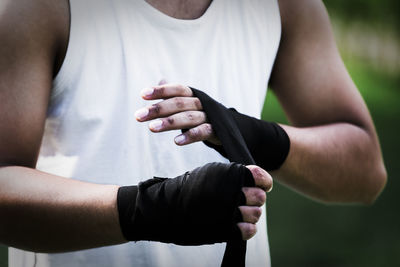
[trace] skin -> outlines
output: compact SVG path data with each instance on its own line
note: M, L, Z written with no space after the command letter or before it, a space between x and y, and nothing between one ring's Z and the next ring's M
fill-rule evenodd
M318 0L299 1L293 0L279 0L282 20L282 39L270 82L270 86L277 96L289 120L292 125L281 125L287 132L291 141L290 152L283 166L278 170L271 173L276 180L306 196L325 203L359 203L372 204L384 188L387 177L376 132L368 110L364 102L343 63L336 47L328 15L322 2ZM146 100L163 99L158 103L138 110L135 115L139 122L153 121L149 124L150 131L157 132L181 129L189 129L185 134L175 137L176 145L184 145L205 140L219 144L198 99L193 96L189 87L177 84L162 84L143 90L142 97Z
M93 184L65 178L42 172L35 169L43 134L52 81L63 62L68 42L69 28L69 9L67 1L38 0L5 0L0 2L0 131L0 219L0 242L7 245L36 252L62 252L118 244L126 242L120 230L116 200L118 186ZM245 221L238 224L244 240L248 240L256 234L256 223L261 215L261 207L266 201L266 192L272 188L272 177L258 166L246 166L251 170L257 187L242 188L246 198L246 206L239 207ZM184 9L174 15L191 18L199 17L202 9L197 9L190 14Z

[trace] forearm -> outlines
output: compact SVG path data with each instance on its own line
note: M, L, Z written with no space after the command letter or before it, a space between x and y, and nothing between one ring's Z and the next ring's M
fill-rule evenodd
M273 172L273 176L279 181L304 194L324 202L339 202L370 203L374 201L383 188L386 181L386 173L381 156L378 142L376 136L357 126L347 123L337 123L322 126L302 128L298 128L282 125L289 136L291 141L291 146L289 154L285 162L279 170Z
M119 224L116 202L118 186L108 185L97 185L59 177L28 168L20 167L0 167L0 242L10 246L33 251L44 252L62 252L104 246L126 242L122 235Z

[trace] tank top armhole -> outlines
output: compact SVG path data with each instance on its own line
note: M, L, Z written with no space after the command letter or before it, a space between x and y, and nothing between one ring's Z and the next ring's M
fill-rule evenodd
M71 78L72 70L74 69L73 64L74 60L72 60L73 54L72 49L73 51L73 44L75 39L74 35L75 28L74 17L74 13L72 9L74 8L73 0L67 0L69 5L69 23L68 40L66 52L61 66L58 72L54 78L52 84L52 88L51 92L50 101L52 101L62 94L65 89L66 91L66 86Z
M282 23L281 12L279 4L279 0L268 0L267 4L263 6L264 8L263 13L264 11L266 21L266 25L268 29L269 35L272 41L269 42L270 46L268 53L267 58L271 58L272 62L271 63L271 67L266 72L266 80L265 89L260 95L259 99L262 99L263 104L262 104L258 114L258 118L261 118L261 115L266 99L268 96L271 75L274 67L282 37Z

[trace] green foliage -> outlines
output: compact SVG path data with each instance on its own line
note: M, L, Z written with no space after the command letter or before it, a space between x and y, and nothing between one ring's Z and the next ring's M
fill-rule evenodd
M324 0L324 3L327 7L331 15L339 18L346 21L353 20L363 21L364 22L372 25L376 25L391 26L395 28L400 26L400 1L396 0Z

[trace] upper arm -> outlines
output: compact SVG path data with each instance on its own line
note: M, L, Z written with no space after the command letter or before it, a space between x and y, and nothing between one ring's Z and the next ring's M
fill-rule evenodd
M282 39L277 58L271 78L271 87L276 94L286 113L290 122L294 125L300 127L318 125L339 122L347 122L361 127L373 133L373 126L368 111L364 102L348 73L337 50L328 15L322 2L318 0L297 1L293 0L280 0L280 5L282 20Z
M49 12L56 10L55 4L48 4L54 1L39 0L35 1L29 0L6 0L0 2L0 38L1 42L0 49L0 165L17 165L33 167L35 166L43 132L55 64L60 44L60 26L56 18L57 12Z

